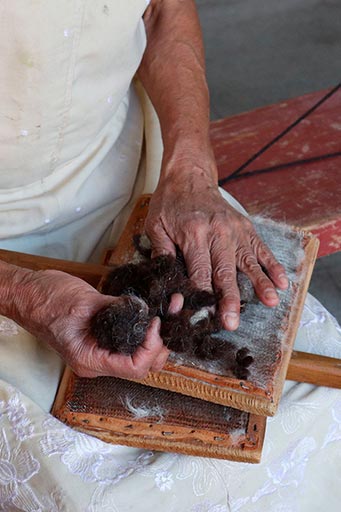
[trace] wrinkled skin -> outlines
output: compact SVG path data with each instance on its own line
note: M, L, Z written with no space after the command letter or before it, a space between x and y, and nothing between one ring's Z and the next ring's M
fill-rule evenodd
M151 202L147 223L147 230L153 245L154 255L168 253L175 255L175 243L184 254L189 274L195 285L200 288L221 290L220 312L223 324L228 330L238 327L239 309L239 294L236 282L236 266L250 277L261 300L269 306L274 306L279 302L274 285L284 289L287 284L283 269L256 236L249 221L229 207L220 196L217 187L217 172L209 142L209 104L201 33L194 0L151 0L144 16L147 38L147 46L138 71L139 76L157 112L162 132L164 155L160 182ZM95 341L89 334L89 319L102 307L114 298L101 295L84 281L56 271L31 272L0 262L0 312L15 320L37 337L50 344L79 375L90 377L101 375L115 375L119 377L142 378L150 369L159 370L169 355L159 336L159 320L153 319L144 342L133 356L114 355L98 348ZM169 309L175 313L182 307L182 297L175 293ZM266 268L270 279L263 272L260 265Z
M209 94L205 73L205 58L201 30L194 0L181 1L169 0L152 0L144 16L148 44L139 69L138 74L156 110L160 123L164 150L160 181L152 198L146 225L146 230L154 248L153 255L168 253L174 255L176 243L184 255L189 275L196 287L221 291L220 311L223 325L230 330L237 329L239 321L239 293L236 282L236 267L249 276L261 301L271 307L279 303L275 287L286 288L288 283L283 269L256 235L250 222L231 207L222 198L217 188L218 174L210 142ZM261 267L267 269L265 274Z
M146 222L146 231L151 240L154 256L167 253L175 255L175 245L178 245L184 256L189 276L197 288L219 291L222 296L219 306L222 323L227 330L234 330L239 326L240 296L236 280L236 272L237 268L249 277L260 300L266 305L272 307L277 305L279 300L275 287L283 289L287 288L288 282L283 266L278 263L269 249L256 234L251 222L228 204L221 196L214 180L208 177L206 172L195 163L195 159L187 159L165 158L163 164L165 176L173 176L172 168L176 168L177 179L161 178L158 186L152 197ZM213 158L207 162L207 166L215 166ZM180 168L184 168L184 179ZM193 169L191 173L187 172L189 168Z
M26 272L22 276L22 269L18 269L20 280L20 285L12 310L12 316L15 320L39 339L49 344L79 376L88 377L94 377L104 375L142 379L150 369L157 371L163 366L169 354L168 350L164 347L159 334L160 322L159 318L154 318L149 327L144 342L132 356L127 356L119 354L112 355L106 350L99 348L94 338L90 335L89 322L93 315L103 306L121 299L102 295L91 286L80 279L59 271L52 271ZM174 293L170 307L170 311L175 313L182 308L182 297Z

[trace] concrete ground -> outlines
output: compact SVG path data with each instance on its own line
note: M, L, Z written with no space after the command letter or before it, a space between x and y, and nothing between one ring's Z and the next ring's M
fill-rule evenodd
M205 42L208 80L211 98L211 114L213 119L221 118L307 93L336 85L341 79L340 67L341 45L341 0L264 0L255 2L254 0L196 0L202 25ZM313 275L310 290L341 323L341 252L318 260Z

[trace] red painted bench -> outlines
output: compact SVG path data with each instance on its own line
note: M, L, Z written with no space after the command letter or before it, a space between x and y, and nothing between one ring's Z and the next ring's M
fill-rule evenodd
M341 250L341 155L281 168L281 164L328 154L341 153L341 91L340 89L316 110L243 170L238 178L226 183L223 187L240 201L250 214L261 214L312 231L320 240L319 257ZM327 91L321 91L217 121L211 123L211 137L219 172L219 178L224 178L228 176L319 100ZM274 171L252 174L256 171L275 166ZM247 176L242 176L247 171Z

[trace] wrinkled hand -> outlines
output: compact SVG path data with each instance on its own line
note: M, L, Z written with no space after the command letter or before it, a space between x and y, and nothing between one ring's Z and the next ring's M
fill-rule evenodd
M146 232L151 240L154 256L162 254L175 254L175 244L179 247L184 256L189 276L197 287L221 293L219 308L223 325L227 330L234 330L239 326L240 295L236 279L236 269L244 272L250 279L260 300L266 305L272 307L277 305L279 301L275 286L282 289L288 288L288 281L283 266L278 263L270 250L257 235L251 222L228 204L222 197L214 180L208 177L204 170L190 162L178 161L169 162L163 162L163 167L176 167L176 177L171 173L165 173L152 197L145 226ZM193 172L189 173L188 168L191 164Z
M95 313L104 306L121 298L102 295L82 280L59 271L47 270L48 271L30 272L21 282L20 290L16 295L16 309L19 313L15 318L24 328L43 341L49 343L78 375L83 377L110 376L141 379L145 377L150 369L157 371L161 369L167 359L169 352L164 346L159 334L160 324L159 318L154 318L149 327L144 341L132 356L128 356L120 354L110 354L107 350L99 348L94 337L90 334L89 325L90 320ZM182 305L181 298L175 293L170 309L174 313L181 309Z

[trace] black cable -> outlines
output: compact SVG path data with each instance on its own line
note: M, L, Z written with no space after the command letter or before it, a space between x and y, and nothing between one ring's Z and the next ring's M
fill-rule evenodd
M238 177L244 176L250 173L245 173L244 172L242 176L238 176L241 172L244 169L257 158L261 155L289 132L303 120L307 117L339 90L341 87L341 83L339 83L319 100L311 107L305 112L301 115L298 118L264 146L250 157L247 161L234 171L228 176L219 180L218 182L219 186L223 185L227 182ZM262 172L268 172L267 169L263 169ZM318 157L318 159L322 159L322 157ZM279 166L273 166L276 168Z
M327 159L339 157L341 156L341 152L334 152L336 153L331 153L320 155L304 159L291 161L265 168L261 169L257 169L243 173L244 174L236 175L232 176L232 178L228 177L228 182L236 179L241 179L245 177L249 177L253 176L267 173L287 168L293 167L297 165L308 164L317 161L327 160Z

